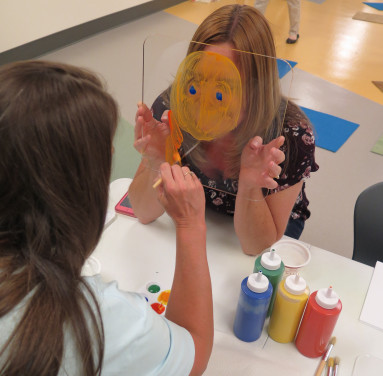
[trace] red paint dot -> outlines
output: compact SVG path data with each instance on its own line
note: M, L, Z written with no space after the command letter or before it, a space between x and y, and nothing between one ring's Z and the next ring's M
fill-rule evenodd
M165 310L165 306L160 303L155 303L151 304L152 309L159 314L162 314Z

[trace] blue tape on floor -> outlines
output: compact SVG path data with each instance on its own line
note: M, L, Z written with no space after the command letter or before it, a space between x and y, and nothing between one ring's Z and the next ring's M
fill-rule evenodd
M359 126L360 125L334 116L313 110L304 107L300 107L304 112L314 126L314 132L316 136L316 146L335 152L341 147Z
M277 59L277 63L279 75L279 78L281 78L287 74L287 73L298 63L293 61L287 60ZM291 65L291 69L290 67L286 62L286 61Z
M362 2L365 4L378 10L382 11L383 9L383 3L366 2L365 2Z

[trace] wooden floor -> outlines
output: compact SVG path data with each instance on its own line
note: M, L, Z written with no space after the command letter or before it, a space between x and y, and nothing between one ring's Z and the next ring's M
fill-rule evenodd
M287 5L286 0L270 0L265 16L270 22L274 35L278 57L298 62L297 67L303 70L369 99L383 105L383 93L371 81L383 81L383 24L355 20L351 18L359 11L375 14L383 14L383 12L366 5L360 0L326 0L321 4L317 2L306 0L301 1L301 17L300 38L297 44L291 45L285 43L288 33L289 25ZM219 0L209 3L188 1L167 9L167 12L193 23L200 24L206 16L219 7L232 3L254 5L254 0L241 0L235 1Z

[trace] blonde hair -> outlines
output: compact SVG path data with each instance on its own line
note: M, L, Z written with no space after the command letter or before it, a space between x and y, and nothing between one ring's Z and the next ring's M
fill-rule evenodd
M269 142L273 139L282 134L284 113L286 106L286 100L282 97L279 80L274 42L270 27L261 13L251 6L241 5L228 5L220 8L207 17L197 29L189 46L188 53L204 49L208 45L214 45L222 43L229 43L233 46L242 80L244 107L246 112L242 123L233 131L234 143L225 158L229 169L227 173L232 178L238 178L240 166L240 161L242 150L250 139L256 136L262 137L265 143ZM194 164L200 165L206 162L202 145L198 145L189 157ZM184 132L184 143L186 151L197 142L189 135Z

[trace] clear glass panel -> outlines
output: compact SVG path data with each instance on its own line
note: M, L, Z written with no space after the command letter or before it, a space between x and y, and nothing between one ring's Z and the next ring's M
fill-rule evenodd
M292 67L288 61L258 54L251 51L242 51L190 41L181 41L169 36L155 35L145 39L143 52L142 102L152 109L154 115L159 121L165 110L171 110L168 114L170 132L165 141L158 135L156 127L147 127L143 129L143 136L153 132L151 139L156 146L156 150L165 157L169 163L177 163L191 165L205 187L235 196L242 150L253 137L260 135L266 144L281 135L293 76ZM142 153L150 163L152 156Z

